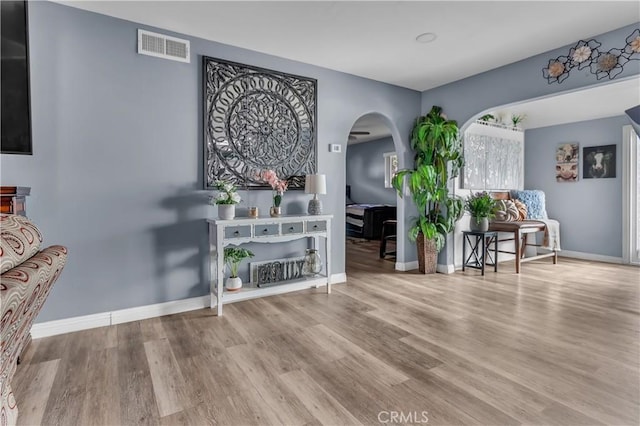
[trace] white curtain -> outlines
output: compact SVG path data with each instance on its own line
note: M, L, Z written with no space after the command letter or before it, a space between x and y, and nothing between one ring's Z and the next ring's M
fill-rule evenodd
M491 124L472 123L464 134L464 146L465 164L463 178L463 188L473 190L493 190L524 189L524 132L518 129L513 129Z

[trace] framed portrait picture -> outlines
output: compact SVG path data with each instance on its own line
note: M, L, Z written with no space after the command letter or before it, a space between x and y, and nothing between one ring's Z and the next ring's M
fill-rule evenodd
M603 146L583 147L583 179L614 178L616 177L616 145L601 145Z
M561 143L557 145L556 154L556 182L575 182L578 180L579 170L579 143Z

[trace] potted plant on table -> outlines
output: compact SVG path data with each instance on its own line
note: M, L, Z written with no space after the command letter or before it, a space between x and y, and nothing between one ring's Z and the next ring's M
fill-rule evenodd
M241 261L247 258L253 257L254 255L251 251L240 247L226 247L224 250L224 260L230 270L230 277L226 279L225 286L228 291L234 291L239 290L242 286L242 281L238 274L238 269Z
M215 197L210 198L211 204L215 203L218 207L218 214L220 219L231 220L235 217L235 205L241 202L241 198L237 192L237 188L233 185L222 181L215 181L214 187L220 191Z
M411 147L415 152L413 168L400 170L391 181L401 197L403 196L403 184L405 180L418 211L418 216L409 230L409 239L417 242L418 250L419 269L421 273L435 273L437 264L437 254L444 246L446 235L453 231L456 221L461 217L463 204L462 200L449 194L450 181L457 177L463 164L462 146L456 121L448 120L442 113L442 107L433 106L429 113L416 119L411 136Z
M476 232L484 232L488 231L489 225L489 220L495 216L496 201L486 192L479 192L470 195L465 201L465 209L471 214L470 229Z

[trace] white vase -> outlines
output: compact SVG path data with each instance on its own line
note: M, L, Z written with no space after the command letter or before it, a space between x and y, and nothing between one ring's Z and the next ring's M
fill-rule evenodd
M242 282L241 278L237 277L230 277L226 279L225 286L228 291L235 291L239 290L242 286Z
M470 227L471 231L478 232L487 232L489 227L489 222L488 218L481 218L478 220L472 216L470 222Z
M230 220L234 219L235 215L235 205L233 204L218 204L218 214L220 219L226 220Z

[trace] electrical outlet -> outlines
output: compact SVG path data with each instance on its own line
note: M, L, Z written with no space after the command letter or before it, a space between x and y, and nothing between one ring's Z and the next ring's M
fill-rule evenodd
M329 152L337 153L341 153L342 151L341 147L342 148L340 144L329 144Z

